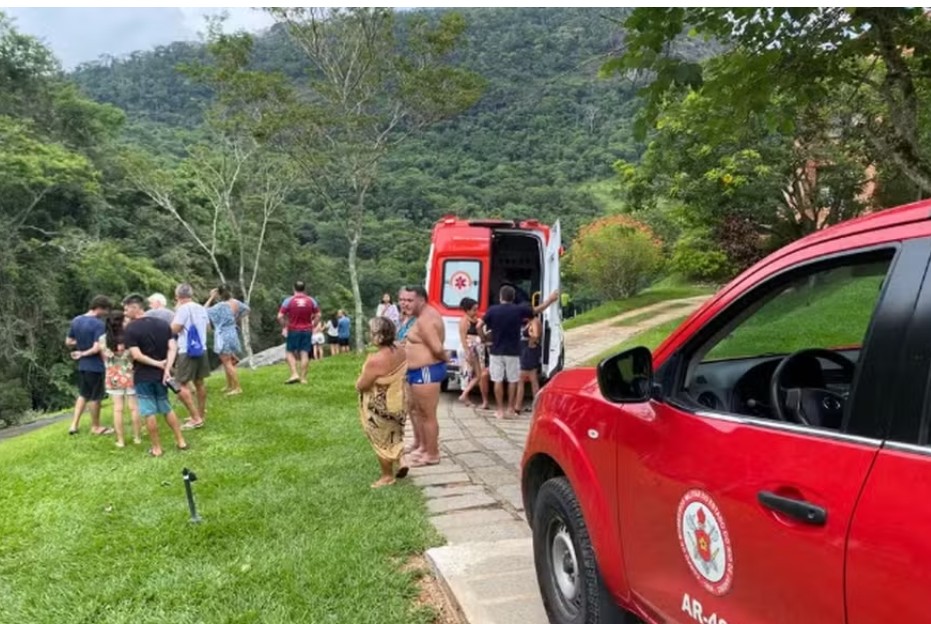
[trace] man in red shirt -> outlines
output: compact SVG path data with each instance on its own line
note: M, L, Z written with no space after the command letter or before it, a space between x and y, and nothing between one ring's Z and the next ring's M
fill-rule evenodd
M281 307L277 316L279 323L285 326L286 336L286 358L291 371L291 377L284 383L291 384L297 383L306 384L307 371L309 363L309 354L312 348L312 329L320 313L319 307L316 301L305 293L306 286L303 281L295 281L293 295ZM300 358L300 374L297 369L297 353Z

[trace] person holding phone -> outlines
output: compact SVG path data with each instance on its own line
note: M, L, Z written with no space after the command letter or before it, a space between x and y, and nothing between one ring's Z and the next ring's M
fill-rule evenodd
M188 447L181 430L181 426L168 398L168 387L174 385L173 392L181 389L171 375L171 370L178 353L178 346L169 324L158 318L144 316L144 298L134 293L123 300L124 315L130 319L123 337L124 345L134 362L133 377L140 417L144 418L151 444L148 454L156 458L163 455L155 416L162 414L173 432L178 450L186 450Z

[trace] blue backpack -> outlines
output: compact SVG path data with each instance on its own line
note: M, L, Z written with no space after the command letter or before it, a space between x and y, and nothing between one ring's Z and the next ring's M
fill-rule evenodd
M186 355L193 358L202 357L205 352L205 346L199 334L196 324L193 321L187 330L186 349Z

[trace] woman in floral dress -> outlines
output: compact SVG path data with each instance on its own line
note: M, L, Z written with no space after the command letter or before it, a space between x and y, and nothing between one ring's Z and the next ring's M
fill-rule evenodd
M128 405L132 418L133 440L135 444L141 444L141 422L134 388L132 359L123 342L124 328L128 321L121 310L114 310L109 313L106 323L106 333L99 338L101 348L100 352L106 368L105 377L105 389L113 400L113 418L117 441L116 446L122 449L125 445L123 423L123 406Z
M243 317L249 313L250 309L246 304L233 298L230 289L224 284L211 291L209 299L205 304L210 322L214 328L214 350L222 363L226 376L227 386L224 391L227 396L242 394L242 389L240 384L236 367L241 351L241 345L237 329L237 322Z
M393 484L397 478L404 478L409 470L403 459L404 448L403 441L407 413L406 388L406 374L407 368L405 351L396 341L396 331L394 323L386 317L376 317L370 320L371 341L379 350L369 356L356 383L356 388L360 395L360 418L363 429L377 455L382 475L370 487L377 488Z

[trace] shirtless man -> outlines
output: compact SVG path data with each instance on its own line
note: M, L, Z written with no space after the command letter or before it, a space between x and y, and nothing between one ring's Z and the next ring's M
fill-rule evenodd
M441 383L446 379L448 356L444 348L445 328L441 314L426 302L427 294L423 287L415 286L402 292L401 303L416 320L408 334L405 345L408 369L407 378L410 388L410 405L415 429L419 427L419 446L412 451L410 465L414 467L438 464L440 460L438 441L439 432L436 412L439 400Z
M400 315L400 322L397 334L397 340L400 345L406 348L407 335L412 327L415 320L410 310L414 297L405 295L407 287L400 287L398 294L398 304ZM410 406L410 396L409 383L405 393L408 401L407 408L408 416L410 420L413 433L413 440L404 447L404 453L409 454L420 447L421 434L420 427L420 423Z

